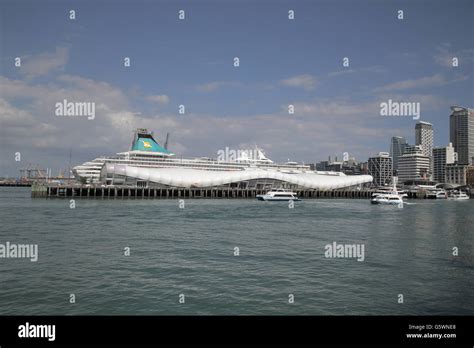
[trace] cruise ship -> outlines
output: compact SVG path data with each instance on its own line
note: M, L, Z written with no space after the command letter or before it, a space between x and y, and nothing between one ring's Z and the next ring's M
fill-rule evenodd
M83 184L122 185L140 187L181 187L185 188L226 187L249 189L335 189L354 186L372 182L372 175L347 175L337 172L324 172L311 170L310 166L293 162L278 164L267 158L261 149L257 148L248 155L244 151L234 160L228 160L222 161L206 157L185 159L176 157L166 146L162 147L155 139L153 133L145 129L137 129L134 134L130 150L108 157L100 157L73 168L74 177Z

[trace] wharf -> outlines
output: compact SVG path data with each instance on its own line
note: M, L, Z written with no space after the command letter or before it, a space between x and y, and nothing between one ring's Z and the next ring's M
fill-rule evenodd
M0 187L30 187L33 185L30 183L0 183Z
M157 199L184 199L213 198L211 199L254 198L260 194L265 194L268 190L247 189L233 188L190 188L168 187L164 188L119 186L81 185L36 184L32 186L32 197L39 198L89 198L93 199L102 198L113 199L136 198L142 199L146 198ZM307 199L316 198L339 198L370 199L373 190L348 190L340 189L338 190L296 190L298 197Z

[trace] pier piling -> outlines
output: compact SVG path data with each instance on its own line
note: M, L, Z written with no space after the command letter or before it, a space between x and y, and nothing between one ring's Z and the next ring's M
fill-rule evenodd
M232 188L182 188L176 187L160 188L158 187L150 188L123 186L112 186L74 185L42 184L34 184L31 188L31 196L35 198L87 198L94 199L98 198L105 199L122 199L126 198L155 199L183 199L187 198L227 199L253 199L260 194L265 194L267 190ZM374 191L365 189L367 190L297 190L298 197L305 199L332 198L357 199L369 199Z

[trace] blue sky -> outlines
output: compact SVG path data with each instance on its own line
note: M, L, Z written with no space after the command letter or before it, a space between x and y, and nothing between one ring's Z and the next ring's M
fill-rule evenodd
M0 175L17 175L17 169L31 162L55 169L65 168L72 147L74 164L127 149L133 128L144 127L154 130L160 141L167 132L171 133L171 150L182 156L216 156L217 151L227 146L236 149L259 145L276 161L296 160L311 163L348 152L361 161L380 151L387 151L391 135L403 135L413 144L415 121L409 117L380 117L380 103L389 100L421 102L421 119L434 123L436 146L448 143L450 105L474 106L474 1L464 1L230 1L9 1L1 0L0 71ZM97 119L59 118L54 115L54 104L63 98L76 101L94 101L97 105ZM295 104L295 115L287 115L287 104ZM123 67L123 57L131 57L131 68ZM14 152L22 152L22 163L14 162ZM177 20L180 8L186 11L186 20ZM454 68L450 65L452 57L459 57L459 66ZM71 21L67 15L70 9L76 10L76 19ZM186 115L177 114L179 104L186 106ZM19 69L13 65L15 56L23 59ZM342 57L349 57L350 67L342 67ZM240 68L233 67L233 57L240 57ZM289 9L295 10L295 20L288 20ZM399 9L404 10L404 20L396 18Z

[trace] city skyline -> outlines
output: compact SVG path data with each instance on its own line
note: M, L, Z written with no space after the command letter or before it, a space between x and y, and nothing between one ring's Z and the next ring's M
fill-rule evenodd
M369 158L385 152L389 153L394 162L394 170L396 170L396 160L403 152L402 148L420 145L423 147L423 154L426 156L436 148L443 148L452 144L453 139L451 139L451 135L450 136L447 143L436 146L433 145L437 134L432 124L425 121L418 121L412 130L412 136L408 136L404 134L393 135L388 142L388 151L385 149L381 149L367 158ZM339 160L344 157L344 153L339 158L338 154L329 154L328 157L333 162L347 162L347 160ZM451 106L451 110L450 119L454 112L453 108L466 110L472 113L473 108L461 106L457 105L458 106ZM457 134L452 128L457 128L451 121L449 124L449 134ZM346 157L359 162L364 161L354 157L349 153L347 153ZM406 139L413 138L413 145ZM429 135L424 135L428 130L423 130L427 128L429 129ZM424 144L424 139L428 139L428 143ZM471 164L467 161L462 164Z
M344 154L343 160L339 161L337 155L333 161L330 155L327 161L317 162L314 166L316 170L344 172L346 174L370 174L373 178L373 185L382 186L393 183L393 178L398 177L397 181L403 184L416 181L423 181L427 184L436 183L462 186L472 181L469 177L471 176L474 168L474 109L458 106L451 106L449 129L450 139L449 143L443 146L433 146L435 131L431 123L424 121L417 122L414 127L415 143L412 145L407 142L405 136L392 136L390 142L390 148L389 152L381 151L368 158L367 162L357 160L348 153Z
M389 100L421 103L421 121L431 122L436 130L434 146L446 146L449 142L449 107L453 105L472 107L473 86L472 81L474 46L465 33L472 27L471 13L474 5L468 1L459 1L456 6L436 0L427 14L422 1L397 1L380 4L370 1L355 4L341 1L336 7L324 2L283 2L269 6L265 4L232 3L221 6L213 2L147 3L145 18L145 7L117 2L112 11L103 3L82 2L46 3L39 5L26 0L20 5L12 1L4 1L0 6L4 15L1 35L0 110L0 176L18 176L18 169L32 162L57 170L68 165L71 148L73 165L100 156L127 150L134 128L143 127L154 131L161 144L167 132L171 132L170 149L179 156L216 156L218 150L227 147L246 149L258 144L272 160L279 162L290 160L313 163L333 155L343 156L346 152L359 159L366 159L381 151L387 151L391 136L405 136L408 143L414 143L413 126L419 121L409 117L386 117L380 115L380 104ZM83 102L96 102L96 119L56 117L54 106L65 99ZM15 152L23 154L21 164L14 161ZM22 66L17 68L14 64L16 56L22 58ZM76 9L75 20L69 19L69 10ZM178 19L180 8L185 10L185 20ZM295 20L288 19L289 9L294 10ZM234 67L234 57L240 57L240 67ZM178 114L179 105L185 105L186 113ZM452 57L458 58L459 66L452 67ZM123 66L125 57L130 57L130 67ZM294 105L295 114L288 114L289 104ZM399 9L404 10L404 19L397 18ZM343 66L345 56L349 58L347 66Z

